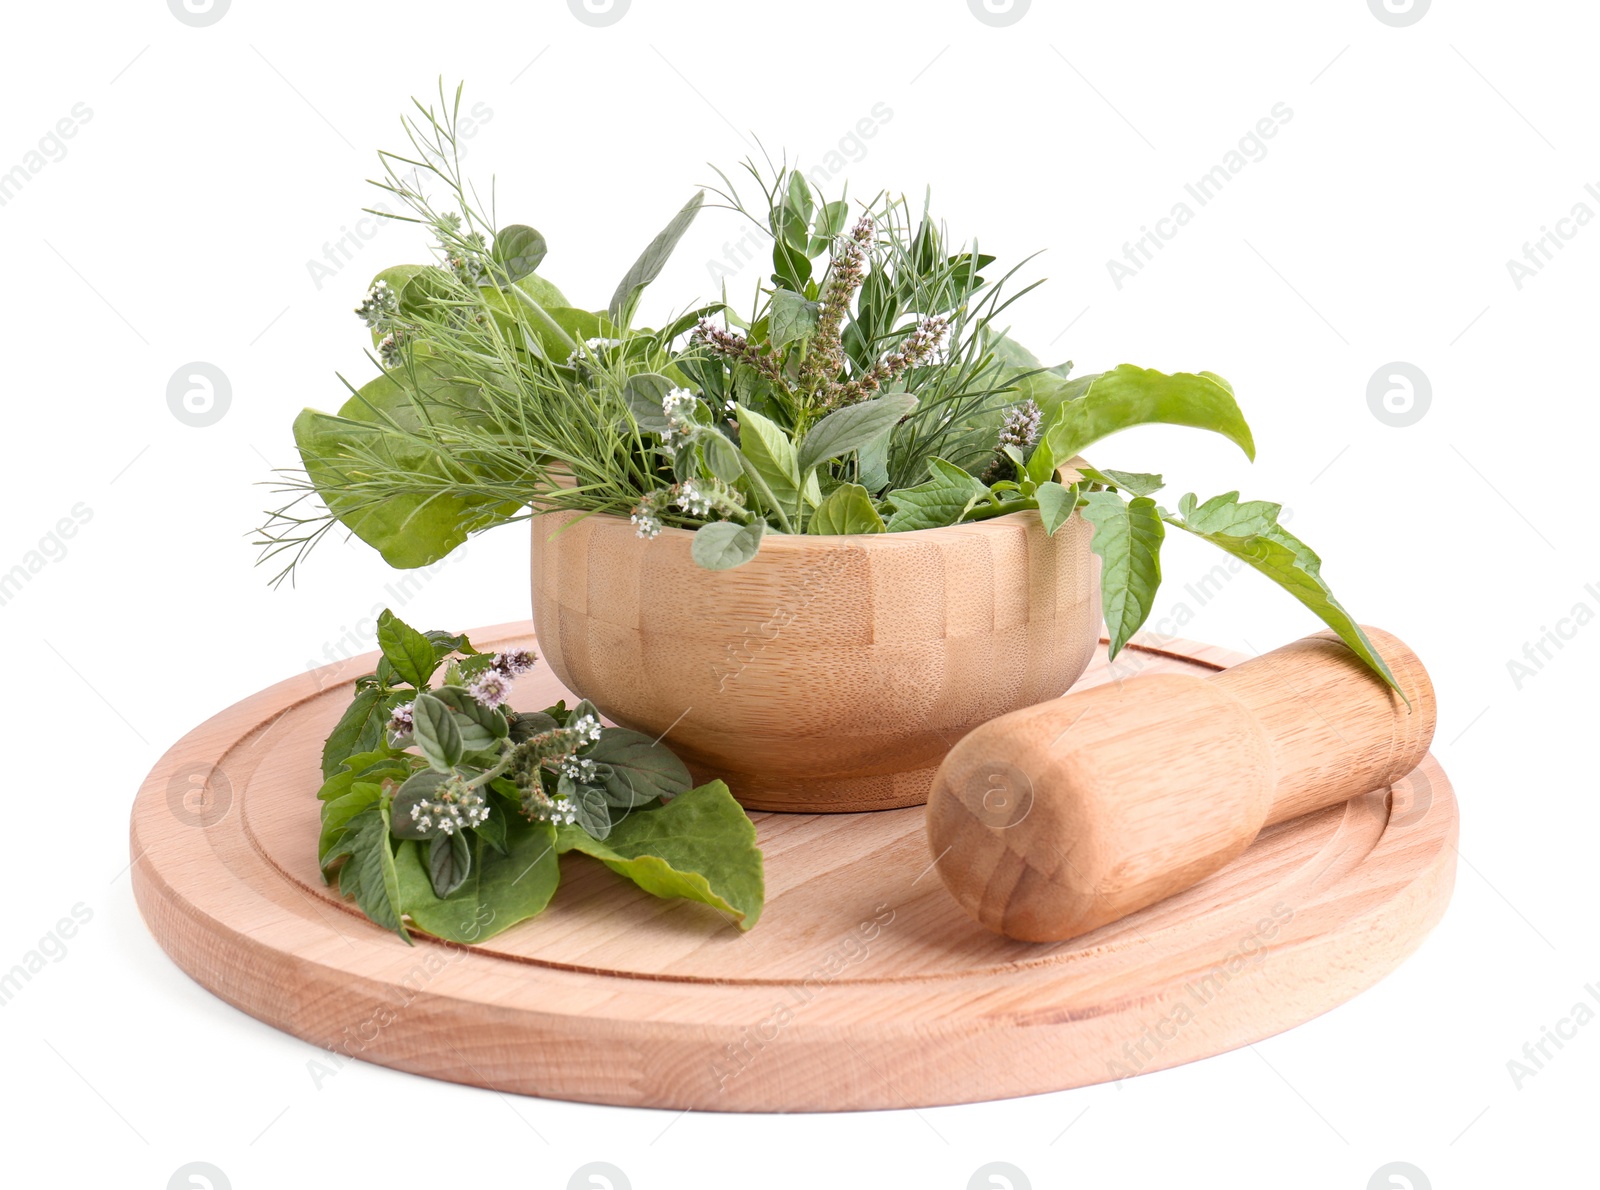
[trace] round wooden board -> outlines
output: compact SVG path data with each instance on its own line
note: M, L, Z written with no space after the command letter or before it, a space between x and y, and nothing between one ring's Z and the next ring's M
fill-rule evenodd
M1432 757L1396 786L1267 830L1241 859L1195 888L1072 942L1029 945L989 933L962 914L933 871L920 808L837 815L753 814L766 856L767 906L759 926L744 934L719 912L691 902L656 900L581 855L562 858L562 885L547 912L473 948L421 939L410 948L322 886L316 863L320 745L375 655L291 678L224 711L175 744L145 781L132 812L133 884L141 911L160 945L200 984L249 1014L324 1048L412 1072L527 1095L658 1108L741 1111L836 1111L961 1103L1063 1089L1176 1065L1262 1039L1320 1014L1367 988L1403 961L1442 915L1453 887L1457 809L1447 778ZM1243 658L1200 644L1130 645L1140 671L1215 671ZM519 682L514 705L535 709L568 695L543 665ZM535 644L526 622L471 633L479 647ZM1079 686L1110 680L1103 649Z

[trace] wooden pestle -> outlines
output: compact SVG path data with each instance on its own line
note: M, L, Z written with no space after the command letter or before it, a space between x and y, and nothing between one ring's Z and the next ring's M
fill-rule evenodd
M1331 632L1313 635L1210 676L1158 674L1103 685L1001 716L970 732L950 752L935 776L926 813L927 834L943 883L968 913L991 930L1020 940L1051 941L1076 937L1194 885L1244 852L1264 827L1358 796L1399 779L1422 761L1432 739L1437 711L1431 682L1416 655L1393 635L1367 627L1367 634L1390 667L1410 707Z

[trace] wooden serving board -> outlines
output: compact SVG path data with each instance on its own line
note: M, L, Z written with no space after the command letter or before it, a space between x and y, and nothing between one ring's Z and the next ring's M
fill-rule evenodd
M1406 958L1443 913L1453 887L1457 809L1447 778L1432 757L1395 786L1268 829L1242 858L1193 889L1072 942L1030 945L989 933L962 913L933 871L920 808L835 815L753 814L766 856L767 910L749 934L705 905L654 899L584 856L564 856L562 885L547 912L473 948L420 939L410 948L323 887L316 864L320 746L375 654L287 680L217 715L173 746L144 783L132 812L133 885L142 913L160 944L197 982L251 1015L322 1047L407 1071L516 1093L622 1105L722 1111L827 1111L953 1104L1063 1089L1172 1066L1265 1038L1322 1013L1370 986ZM1243 659L1207 646L1169 641L1129 646L1144 672L1217 670ZM534 709L569 696L542 665L520 682L513 704ZM535 644L526 622L471 633L479 648ZM1103 649L1079 686L1110 680Z

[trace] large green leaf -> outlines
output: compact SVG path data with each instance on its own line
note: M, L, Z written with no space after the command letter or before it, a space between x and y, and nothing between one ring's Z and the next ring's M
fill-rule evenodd
M323 862L325 868L341 858L345 860L339 871L339 888L342 895L353 897L364 913L376 924L395 931L409 942L409 937L400 917L402 900L394 855L391 849L388 811L380 799L379 804L354 816Z
M886 532L886 527L865 488L857 484L842 484L821 501L806 528L807 534L824 535L848 535Z
M798 468L803 475L826 460L836 458L858 450L889 434L893 427L917 405L917 397L908 393L894 393L836 410L823 418L805 434L798 446Z
M699 191L650 243L624 276L608 304L608 312L613 321L624 327L629 326L642 291L658 277L677 244L693 221L704 202L704 191Z
M1079 485L1065 486L1054 480L1047 480L1037 486L1036 498L1044 527L1048 534L1054 535L1067 520L1075 509L1080 496Z
M371 688L357 693L324 743L321 761L322 771L325 781L340 772L347 758L355 754L370 751L383 742L383 731L392 711L381 689Z
M1120 495L1107 491L1083 493L1083 515L1095 528L1090 548L1102 558L1101 579L1103 611L1109 634L1109 655L1112 659L1149 617L1161 579L1159 553L1165 530L1154 500L1139 496L1125 503Z
M479 942L543 911L560 881L554 828L546 823L531 823L515 815L506 822L506 854L500 854L475 832L472 839L469 870L465 880L449 897L436 896L429 861L430 842L402 841L394 858L404 910L417 928L444 940L465 943Z
M1398 691L1394 676L1363 630L1337 600L1320 573L1320 559L1315 552L1275 521L1278 506L1265 502L1237 502L1237 493L1228 493L1197 506L1192 495L1183 498L1178 517L1162 511L1165 521L1209 541L1275 581L1321 619L1378 675ZM1270 518L1263 512L1272 509ZM1248 532L1227 531L1239 528Z
M711 905L734 916L742 929L751 929L760 917L764 900L763 863L753 824L720 780L679 795L660 808L635 811L613 825L609 838L601 843L573 826L558 828L559 851L575 850L591 856L654 895L667 898L685 898Z
M424 634L413 629L386 608L380 613L377 624L377 643L397 675L404 681L416 689L425 689L438 664L437 651L434 642Z
M1082 397L1060 403L1049 420L1046 432L1055 458L1066 460L1109 434L1135 426L1159 423L1183 425L1213 431L1233 441L1252 460L1255 452L1252 434L1225 379L1208 372L1167 374L1124 364L1093 379Z

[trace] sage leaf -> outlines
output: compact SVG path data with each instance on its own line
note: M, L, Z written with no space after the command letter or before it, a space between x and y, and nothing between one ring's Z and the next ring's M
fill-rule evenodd
M640 430L649 433L662 434L670 427L663 409L664 397L677 386L669 378L655 373L641 373L628 378L623 387L623 396L630 413Z
M391 807L391 821L393 834L400 839L427 840L440 833L435 822L423 828L412 812L419 801L435 801L439 787L452 778L453 773L424 769L409 776L396 790Z
M764 522L757 520L745 525L730 521L711 522L697 530L691 543L691 556L698 565L709 570L731 569L748 561L756 555L765 529Z
M894 393L835 410L823 418L804 435L798 447L798 468L803 475L824 461L856 451L889 434L893 427L917 405L917 397L908 393Z
M444 899L436 895L422 842L401 842L394 859L404 908L415 927L437 938L462 943L478 943L544 910L560 881L554 830L548 823L531 823L516 815L506 823L506 854L498 854L479 837L471 839L470 869L464 882Z
M1036 496L1045 531L1053 536L1068 519L1076 507L1080 498L1078 485L1067 487L1054 480L1048 480L1038 485Z
M1400 690L1390 669L1362 629L1335 597L1320 573L1319 555L1276 522L1260 528L1264 507L1278 508L1265 502L1237 503L1237 493L1228 493L1196 507L1191 496L1181 517L1163 513L1164 520L1210 542L1271 578L1324 622L1369 667L1391 687ZM1220 525L1255 526L1251 533L1241 534L1200 527Z
M1213 431L1231 440L1253 461L1255 450L1252 434L1226 381L1210 372L1168 374L1124 364L1093 379L1081 397L1058 405L1045 432L1056 459L1068 459L1109 434L1138 425L1160 423L1181 425Z
M1161 579L1159 553L1165 530L1154 500L1139 496L1126 503L1117 493L1101 491L1083 494L1083 516L1095 527L1090 549L1102 558L1101 581L1103 610L1109 637L1109 655L1113 660L1150 614Z
M377 640L384 657L401 679L416 689L425 690L438 662L434 642L396 617L388 608L379 615L377 627Z
M822 535L846 535L886 532L886 526L876 509L866 489L858 484L841 484L821 501L806 528L807 534Z
M441 686L429 694L450 708L461 736L463 754L495 751L500 740L505 739L509 733L509 722L499 710L485 706L472 697L465 689L455 686Z
M606 800L610 805L625 809L633 809L660 798L669 799L689 789L693 783L686 766L667 746L647 735L624 728L607 727L603 729L599 740L582 753L582 758L596 762Z
M492 255L506 281L517 281L535 271L547 253L547 244L542 234L527 225L513 224L500 229L495 236Z
M563 852L575 850L601 860L608 867L657 897L691 899L720 909L734 917L742 930L749 930L759 920L764 900L763 863L753 824L720 780L686 791L659 808L636 811L614 824L609 839L599 842L575 827L558 827L558 849Z
M564 774L558 780L557 795L564 798L574 815L576 825L593 837L602 840L606 839L612 828L612 817L604 788L576 782Z
M417 746L433 770L448 774L463 756L464 748L460 729L450 708L431 694L418 694L412 705L413 734Z
M704 202L704 190L696 193L649 244L630 268L618 286L608 305L608 312L613 321L625 328L630 325L640 296L645 288L658 277L676 246L691 224Z
M464 831L456 831L451 834L435 836L430 844L428 857L429 873L435 895L440 898L447 897L461 886L469 876L471 861L471 846Z

